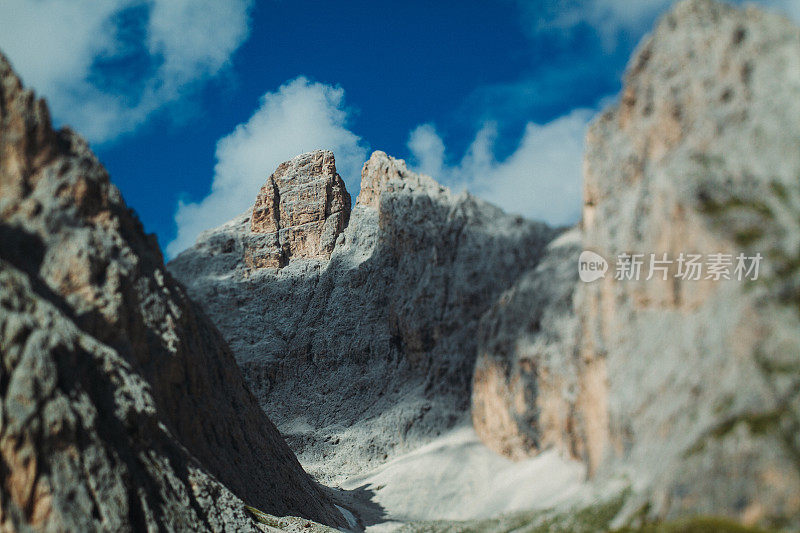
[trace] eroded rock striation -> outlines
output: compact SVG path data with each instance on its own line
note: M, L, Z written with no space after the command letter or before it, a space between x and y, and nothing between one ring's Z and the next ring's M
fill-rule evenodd
M166 270L154 237L146 235L135 214L126 205L104 169L81 138L68 129L52 130L46 104L24 89L5 58L0 55L0 347L3 355L0 370L0 491L0 530L97 531L181 530L186 531L258 531L257 526L244 510L245 503L277 515L300 515L338 526L346 523L328 496L311 480L250 393L223 337Z
M338 479L367 469L400 451L410 449L469 418L471 377L476 353L476 333L481 317L497 297L527 269L536 264L548 242L558 233L545 225L524 220L464 193L456 195L430 178L410 171L403 161L375 151L363 167L360 195L346 228L338 238L329 259L295 258L281 269L252 269L246 259L254 216L250 211L201 237L197 244L174 259L168 266L206 310L229 341L251 387L306 466L316 473ZM313 153L293 160L306 161Z
M283 267L293 258L328 259L337 239L349 221L351 200L343 181L336 171L334 154L326 150L319 150L298 156L280 165L261 189L254 204L250 221L251 234L245 246L245 263L252 268Z
M793 528L800 513L800 289L800 226L800 30L786 19L751 8L741 10L710 0L688 0L676 5L638 49L629 66L621 102L595 119L587 136L582 247L599 253L611 262L611 272L590 285L563 277L564 287L533 291L536 283L560 277L553 272L527 274L493 310L488 323L497 326L483 337L475 379L474 405L484 420L486 442L511 456L521 456L551 445L584 460L598 481L623 476L632 481L634 493L623 514L658 518L702 514L723 514L742 522ZM674 260L682 253L763 255L759 282L709 279L706 270L698 281L679 279L677 261L670 264L666 279L616 280L613 269L620 253L665 254ZM570 264L575 265L578 251L573 249ZM528 325L517 312L536 322ZM538 269L551 263L545 256Z

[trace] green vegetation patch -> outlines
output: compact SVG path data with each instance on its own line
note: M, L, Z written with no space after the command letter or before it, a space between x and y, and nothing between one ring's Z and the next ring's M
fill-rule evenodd
M744 526L738 523L728 519L719 517L697 517L646 525L638 528L626 528L615 530L615 533L768 533L768 530Z

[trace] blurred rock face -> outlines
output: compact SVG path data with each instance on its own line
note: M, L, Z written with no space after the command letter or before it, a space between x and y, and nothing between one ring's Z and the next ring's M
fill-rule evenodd
M607 420L607 426L586 432L585 454L591 466L606 473L626 467L650 490L653 513L668 514L724 512L747 522L800 515L800 387L800 322L798 318L798 222L800 185L800 30L783 18L752 9L738 10L709 0L680 3L660 24L630 63L621 104L598 118L588 134L585 183L584 245L607 257L630 250L670 254L689 253L763 254L761 282L659 280L617 283L612 277L579 288L576 308L581 321L581 358L585 367L582 379L594 380L592 373L602 374L607 390L579 398L579 408Z
M83 140L69 130L53 131L45 104L23 88L4 57L0 56L0 345L2 352L0 371L0 469L3 473L0 503L0 530L18 531L30 526L43 531L146 530L166 529L216 531L258 530L244 511L244 501L274 514L299 514L336 525L345 520L303 469L247 389L230 351L220 334L166 271L155 239L147 235Z
M333 152L320 150L299 156L280 165L261 189L253 208L249 230L259 237L252 236L244 259L251 268L283 267L293 258L329 258L338 236L346 226L350 215L350 197L341 178L336 171Z
M478 333L478 356L473 377L472 396L472 422L477 433L490 448L513 459L522 459L554 446L576 456L575 448L580 435L577 431L577 416L574 399L578 387L577 342L578 320L572 307L576 285L576 267L581 244L581 233L573 229L550 244L538 266L527 272L501 296L483 318Z
M590 128L587 141L582 247L551 249L568 261L545 271L548 256L501 299L488 316L479 349L473 396L475 426L489 445L514 458L553 446L584 460L598 479L628 475L637 491L626 512L645 508L655 517L703 513L728 515L745 522L778 525L800 513L800 364L800 244L800 30L785 19L752 9L738 10L709 0L680 2L641 46L630 64L620 105L602 114ZM611 262L621 253L711 253L764 255L760 282L677 279L674 263L666 280L616 281L612 272L590 285L575 280L579 249L595 250ZM572 276L559 275L558 268L572 270Z

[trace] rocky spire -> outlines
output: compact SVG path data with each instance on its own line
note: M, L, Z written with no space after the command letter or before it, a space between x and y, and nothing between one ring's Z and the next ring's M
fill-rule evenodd
M258 194L253 208L250 226L251 233L261 234L245 252L246 263L253 268L284 267L292 258L308 258L329 259L338 236L345 228L350 217L351 200L343 181L337 172L333 152L326 150L319 150L300 155L281 164L269 178Z
M381 151L374 151L362 169L361 189L357 201L357 205L375 208L379 208L381 195L385 193L390 194L404 190L408 192L415 191L419 193L442 194L446 189L430 177L412 172L408 169L404 160L392 157Z

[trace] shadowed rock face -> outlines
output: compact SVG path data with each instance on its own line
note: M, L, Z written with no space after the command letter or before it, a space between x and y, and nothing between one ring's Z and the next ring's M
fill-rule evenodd
M428 177L409 171L404 162L376 151L363 167L361 195L329 258L295 258L282 269L252 269L246 260L253 222L249 212L204 235L195 246L178 256L168 267L202 304L230 342L250 384L262 404L308 468L321 475L337 479L374 467L391 455L415 447L469 417L471 374L476 352L476 333L481 316L501 293L538 259L557 231L506 213L465 193L457 196ZM315 156L309 153L279 167L285 168Z
M46 531L136 530L159 529L221 531L256 530L252 521L244 514L242 501L277 515L296 514L332 524L344 524L342 516L304 471L246 387L230 351L220 334L166 271L155 238L148 236L83 140L69 130L52 130L45 104L23 88L5 59L0 56L0 346L3 352L0 373L0 467L3 497L0 501L0 530L21 530L27 524Z
M740 10L709 0L691 0L679 3L640 46L628 67L621 103L594 120L587 137L582 248L596 251L613 263L606 277L588 285L577 281L577 247L568 258L563 247L549 251L564 260L571 276L560 276L548 256L501 299L488 316L479 347L472 412L482 414L485 441L510 456L521 456L554 446L584 460L598 480L628 475L635 490L623 513L633 514L643 509L653 518L697 514L724 514L743 522L797 527L800 502L800 181L800 30L786 19L752 9ZM671 264L667 280L615 281L614 262L622 252L667 254L674 259L681 253L764 255L759 282L676 280L677 264Z
M577 263L581 242L580 231L573 229L551 242L537 267L527 272L501 296L483 318L478 333L478 354L472 386L472 420L475 430L486 445L497 452L514 459L521 459L554 447L575 455L577 416L573 398L577 391L577 364L576 352L578 321L573 306Z
M251 237L245 252L245 262L252 268L283 267L293 258L328 259L338 236L346 226L350 215L350 197L340 176L336 171L334 156L330 151L319 150L298 156L280 165L260 190L253 208L250 224L251 233L260 235Z

